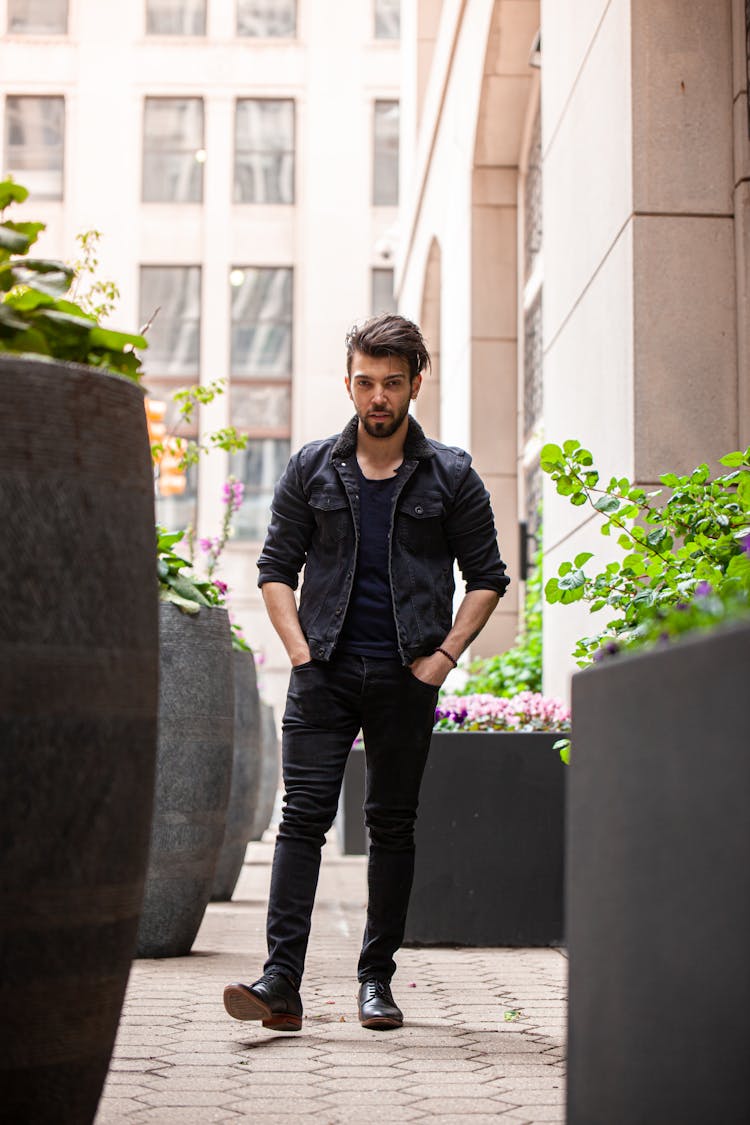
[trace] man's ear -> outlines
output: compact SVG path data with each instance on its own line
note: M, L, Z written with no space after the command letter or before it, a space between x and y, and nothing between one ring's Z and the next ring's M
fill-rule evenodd
M422 375L418 373L414 378L411 383L410 393L410 397L413 401L416 399L422 382Z
M348 395L351 399L352 397L350 376L348 374L344 377L344 381L347 391Z

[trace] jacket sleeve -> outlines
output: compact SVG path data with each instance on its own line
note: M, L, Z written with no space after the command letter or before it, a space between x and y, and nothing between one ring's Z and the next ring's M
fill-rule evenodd
M299 574L304 564L316 521L306 500L299 473L299 452L291 458L275 489L271 511L271 519L265 542L257 563L259 571L258 585L261 586L268 582L281 582L296 590L298 584Z
M490 589L502 596L511 580L506 576L506 566L500 557L493 514L488 493L479 475L470 465L461 478L445 526L446 535L462 574L467 592L480 589Z

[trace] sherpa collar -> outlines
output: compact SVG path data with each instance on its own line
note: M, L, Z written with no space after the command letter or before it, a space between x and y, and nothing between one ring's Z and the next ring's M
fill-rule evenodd
M410 414L408 420L408 428L404 446L404 460L418 459L426 459L434 456L434 452L427 439L422 428ZM331 454L331 460L352 455L356 450L358 426L358 417L355 415L342 431L332 449Z

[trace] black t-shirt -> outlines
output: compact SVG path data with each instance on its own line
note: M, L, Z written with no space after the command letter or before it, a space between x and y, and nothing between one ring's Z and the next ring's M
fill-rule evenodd
M388 569L389 542L388 537L391 520L391 509L397 476L379 480L368 479L363 475L355 458L360 498L360 540L357 565L348 609L337 646L338 651L363 656L387 658L399 656Z

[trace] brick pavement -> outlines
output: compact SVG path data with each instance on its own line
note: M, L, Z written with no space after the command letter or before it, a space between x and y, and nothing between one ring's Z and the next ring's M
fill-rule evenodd
M269 833L263 843L252 844L233 902L210 906L190 957L134 963L115 1052L95 1125L148 1122L169 1125L252 1120L260 1125L288 1125L292 1119L324 1125L380 1121L385 1125L434 1120L441 1124L494 1122L537 1123L564 1122L564 1042L566 959L556 950L466 949L402 949L393 988L406 1020L403 1030L372 1032L359 1027L356 1006L356 962L363 925L366 884L364 859L338 855L334 838L326 845L303 990L305 1017L301 1033L282 1034L230 1019L223 1010L222 989L229 980L255 980L264 959L264 919L272 846Z

